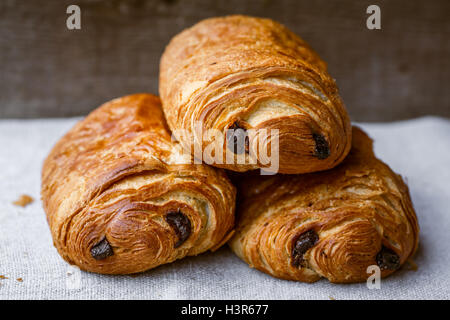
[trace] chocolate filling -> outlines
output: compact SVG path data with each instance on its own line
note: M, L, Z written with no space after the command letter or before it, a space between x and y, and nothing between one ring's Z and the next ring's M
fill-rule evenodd
M313 138L315 142L315 151L314 155L318 158L321 159L325 159L330 156L330 151L328 143L323 135L315 133L313 133Z
M380 268L382 270L395 270L399 268L400 266L400 259L398 255L393 251L383 246L379 253L377 254L376 259L377 264Z
M175 232L178 238L178 240L173 247L177 248L183 244L189 237L191 233L191 224L189 219L179 210L177 211L171 211L166 214L165 219L166 221L171 227Z
M227 139L227 146L233 153L237 154L248 153L249 151L249 138L246 129L241 127L235 122L232 126L228 128L226 135Z
M292 251L292 265L295 267L304 266L304 262L303 255L312 247L316 244L319 239L319 237L314 230L310 230L303 233L295 240L294 245Z
M103 239L91 248L90 252L92 257L97 260L102 260L114 254L113 250L105 236Z

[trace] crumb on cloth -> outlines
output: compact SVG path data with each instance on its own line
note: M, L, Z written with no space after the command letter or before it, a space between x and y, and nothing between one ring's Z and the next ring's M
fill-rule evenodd
M3 275L0 275L0 279L7 279L9 278Z
M32 203L34 200L31 196L24 194L20 196L19 199L13 202L14 205L24 207Z
M23 282L23 278L17 278L16 280L19 282Z

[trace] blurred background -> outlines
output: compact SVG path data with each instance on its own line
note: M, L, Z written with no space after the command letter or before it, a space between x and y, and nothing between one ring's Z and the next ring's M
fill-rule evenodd
M159 59L170 38L182 30L205 18L237 13L272 18L284 24L308 42L328 64L330 74L336 79L343 99L354 121L391 121L429 115L450 116L450 0L317 0L221 0L217 1L199 0L186 1L178 0L54 0L40 1L0 0L0 118L64 117L85 115L102 103L115 97L137 92L158 93L158 79ZM81 30L68 30L66 26L67 6L75 4L81 8ZM367 7L376 3L381 9L381 30L366 29Z

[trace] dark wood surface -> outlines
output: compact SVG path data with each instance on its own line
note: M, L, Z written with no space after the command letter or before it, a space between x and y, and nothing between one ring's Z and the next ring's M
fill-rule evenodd
M136 92L157 92L159 56L172 36L203 18L238 13L272 18L286 25L307 41L328 62L330 74L336 78L343 98L353 120L364 121L389 121L431 114L450 117L450 0L384 0L380 1L350 0L264 0L179 1L59 0L38 1L0 0L0 118L66 117L85 114L103 102L115 97ZM66 27L66 8L70 3L81 6L82 21L81 30L70 31ZM381 7L382 30L368 30L366 26L366 7L374 3Z

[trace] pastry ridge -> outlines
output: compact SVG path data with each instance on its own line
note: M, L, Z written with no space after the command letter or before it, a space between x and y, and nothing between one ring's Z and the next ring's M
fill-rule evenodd
M225 138L227 129L232 128L237 124L245 130L279 129L279 173L304 173L325 170L335 166L344 159L351 146L351 124L334 80L327 73L326 63L305 42L282 25L272 20L236 15L204 20L176 35L166 48L160 62L160 94L168 123L173 132L182 129L189 131L194 138L178 137L184 148L190 150L195 146L203 150L206 144L201 142L201 134L195 127L195 122L201 123L203 129L217 129ZM248 160L244 163L215 163L206 155L206 163L235 171L244 171L268 167L256 153L236 156ZM318 155L314 135L319 136L328 148L326 153ZM257 139L250 141L250 151L257 147ZM227 147L224 139L218 141L225 153Z
M179 163L181 149L176 141L172 141L171 136L164 119L159 98L149 94L135 94L110 101L101 106L77 124L62 138L58 141L44 162L42 173L42 200L55 245L62 257L70 263L78 265L83 270L108 274L124 274L140 272L191 255L195 255L215 247L224 241L232 231L234 222L235 190L222 170L203 165L190 164L190 159L184 164Z
M238 189L238 204L235 234L229 243L232 250L252 267L279 278L308 282L313 282L323 277L334 283L342 283L366 281L371 274L366 271L370 265L379 265L382 278L392 273L410 258L417 248L419 228L417 218L410 197L408 188L400 176L396 174L385 164L376 158L372 149L372 140L359 128L353 127L353 147L346 159L334 169L327 171L302 175L278 175L270 177L253 174L243 174L235 178Z

